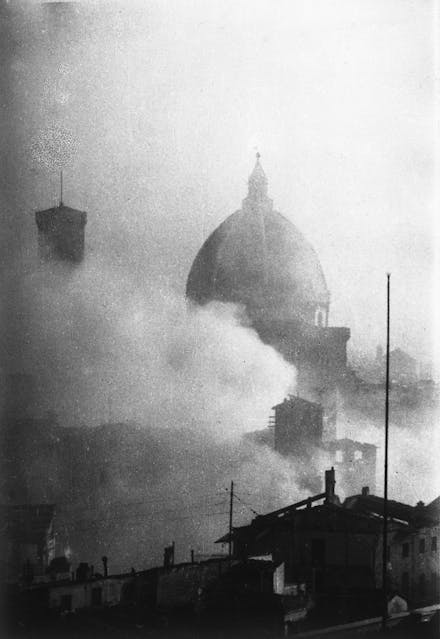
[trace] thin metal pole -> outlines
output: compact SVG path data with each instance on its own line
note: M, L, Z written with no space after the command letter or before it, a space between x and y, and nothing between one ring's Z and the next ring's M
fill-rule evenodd
M229 520L229 541L228 552L229 560L231 560L232 556L232 543L233 521L233 505L234 493L233 495L234 487L234 483L235 482L231 481L230 493L230 497Z
M384 462L384 497L383 520L383 554L382 577L383 599L383 607L382 628L385 630L387 626L388 610L387 566L388 560L388 447L389 425L389 384L390 362L390 274L387 272L387 319L386 342L386 369L385 392L385 439Z

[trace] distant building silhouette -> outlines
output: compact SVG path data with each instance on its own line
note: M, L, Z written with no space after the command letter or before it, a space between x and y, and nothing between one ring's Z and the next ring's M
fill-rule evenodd
M259 441L271 446L281 455L294 458L298 461L305 462L311 479L321 472L319 465L319 459L315 458L316 449L320 449L328 454L330 463L335 467L338 473L340 486L345 495L368 484L374 492L376 484L376 446L366 443L345 438L337 439L336 432L330 431L330 437L326 437L322 406L291 395L280 404L274 407L273 434L273 444L266 436L266 441L260 433ZM255 433L252 441L258 441Z
M318 446L321 444L323 432L323 410L321 405L310 402L294 396L290 396L280 404L274 407L275 414L274 427L274 447L277 452L284 455L307 455L311 446Z
M61 202L59 206L45 210L36 212L35 216L38 230L38 242L39 256L42 261L50 261L54 260L73 264L82 262L84 255L85 227L87 220L87 213L66 206Z

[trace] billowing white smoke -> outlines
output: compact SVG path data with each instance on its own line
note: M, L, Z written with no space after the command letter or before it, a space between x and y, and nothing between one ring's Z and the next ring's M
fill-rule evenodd
M238 309L230 305L212 304L204 308L193 308L166 286L158 287L151 283L135 284L129 275L102 260L93 260L71 273L43 268L29 275L24 282L24 307L26 342L23 358L27 372L33 373L40 384L38 395L41 410L54 409L63 422L70 425L81 422L92 425L107 419L122 421L130 420L158 427L198 428L202 436L233 436L265 426L272 406L283 399L294 383L294 370L270 347L263 344L253 330L242 325Z
M417 405L415 409L409 409L396 415L391 407L389 434L389 470L388 474L390 498L414 505L417 501L421 500L427 503L436 497L440 491L440 475L435 457L431 452L440 448L440 431L438 427L439 411L428 407ZM338 437L345 437L377 446L376 494L383 495L384 459L384 420L368 418L360 413L342 410L338 416Z
M215 303L197 309L163 283L140 282L131 272L114 266L113 261L95 257L73 271L60 266L34 266L20 277L20 293L16 306L15 346L18 369L33 376L35 387L30 412L43 417L47 411L55 411L62 426L95 426L104 422L119 423L121 442L128 445L120 450L105 450L104 457L108 459L109 477L102 485L90 485L84 495L66 506L67 494L57 495L59 519L78 560L109 554L121 570L132 564L160 562L161 545L174 538L180 548L191 545L200 550L212 550L212 541L224 531L228 484L233 478L237 485L235 524L249 521L254 511L265 512L306 496L307 470L293 465L268 448L255 445L242 434L266 427L271 408L294 389L295 371L246 324L241 308ZM42 449L28 460L33 499L41 499L47 488L39 490L51 462ZM148 521L148 535L140 551L137 542L140 528L132 527L134 511L141 522ZM132 454L133 422L138 425L139 441L146 454L141 460ZM114 526L124 529L124 544L114 533ZM90 469L77 467L73 473L88 473ZM134 502L141 504L133 511L129 505Z

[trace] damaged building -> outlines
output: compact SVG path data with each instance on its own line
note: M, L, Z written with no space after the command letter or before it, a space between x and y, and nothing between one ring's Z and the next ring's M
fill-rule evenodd
M384 499L371 494L368 487L341 502L335 491L336 475L333 469L325 471L325 488L323 492L264 515L258 515L247 525L237 527L216 541L221 544L232 543L232 557L246 561L257 558L270 559L276 568L274 575L274 586L280 594L302 593L310 611L319 611L320 618L330 622L380 615L383 594L382 571L382 547ZM438 602L440 578L439 568L438 539L440 531L440 497L425 506L421 501L414 506L392 500L388 502L387 598L390 603L397 596L413 607L428 606Z
M377 448L375 445L352 440L347 438L342 438L324 442L323 447L329 454L331 462L335 468L345 495L355 490L368 485L374 494L376 487L376 472Z
M378 601L375 572L376 550L380 532L381 522L368 514L360 513L343 507L335 491L335 470L331 469L325 472L325 491L273 512L255 517L249 525L234 528L232 534L233 556L238 559L246 560L256 557L269 557L278 568L278 588L281 593L304 593L310 607L318 610L321 618L343 618L347 619L376 614ZM219 539L216 543L229 543L230 538L228 534Z
M319 452L324 454L328 464L334 466L337 472L340 491L346 496L368 484L375 493L376 483L376 469L377 447L372 444L341 438L326 438L325 415L322 406L297 396L291 395L273 408L274 412L267 430L252 434L252 440L272 446L281 455L300 460L307 465L310 481L316 484L321 473ZM263 436L266 431L271 432L271 437Z

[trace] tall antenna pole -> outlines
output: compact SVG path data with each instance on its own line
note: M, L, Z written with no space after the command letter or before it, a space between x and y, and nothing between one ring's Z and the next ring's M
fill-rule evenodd
M388 453L389 409L389 384L390 362L390 273L387 273L387 318L386 341L386 369L385 392L385 439L384 462L384 498L383 521L383 540L382 577L383 599L383 609L382 626L385 631L387 626L388 610L387 566L388 560Z
M234 488L234 483L235 482L231 481L230 493L230 497L229 520L229 538L228 555L230 561L232 557L232 544L233 522L233 510Z
M60 202L59 206L62 206L63 202L63 172L61 169L60 174Z

